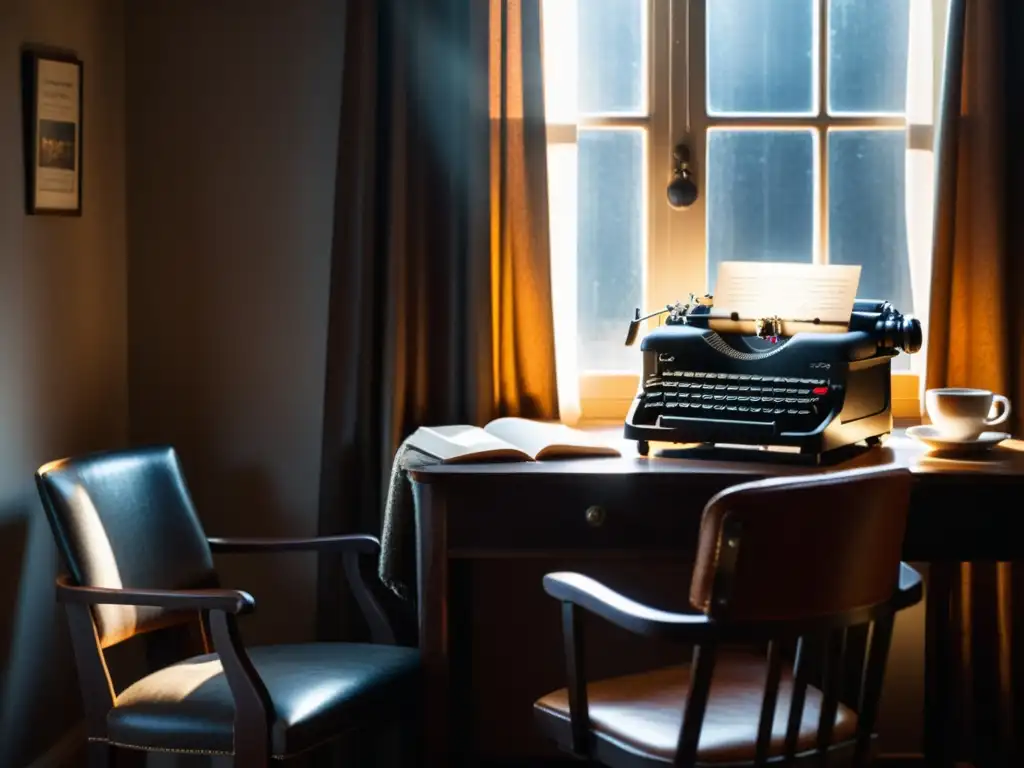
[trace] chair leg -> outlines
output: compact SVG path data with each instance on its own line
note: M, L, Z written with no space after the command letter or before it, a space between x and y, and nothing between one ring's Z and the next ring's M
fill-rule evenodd
M130 749L121 749L110 747L111 759L110 765L116 768L146 768L148 764L148 752L142 750Z
M240 739L236 738L235 751L235 755L233 761L234 768L269 768L270 764L270 756L268 753L268 747L246 742L244 737Z
M311 753L306 753L277 761L273 761L270 765L280 768L333 768L344 764L333 759L329 750L315 750Z
M425 751L425 719L422 715L418 700L411 706L407 716L400 725L399 741L402 747L401 752L401 763L404 768L422 768Z
M248 756L236 754L232 764L234 768L269 768L270 764L269 757L264 755L260 756Z
M88 744L87 751L89 768L114 768L114 756L113 749L105 742L99 742L93 741Z

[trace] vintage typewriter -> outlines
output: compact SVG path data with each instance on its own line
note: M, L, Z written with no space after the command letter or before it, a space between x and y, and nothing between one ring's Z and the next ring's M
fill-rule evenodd
M726 444L737 446L775 447L820 458L824 453L862 441L875 446L892 430L890 381L891 361L899 352L916 353L923 342L920 321L902 314L885 301L855 300L849 323L823 323L815 319L746 318L715 313L713 296L691 297L687 304L678 303L642 318L638 309L627 334L626 345L634 344L641 322L666 313L665 322L646 335L641 345L643 355L641 385L625 422L625 438L637 441L640 455L648 455L650 442Z

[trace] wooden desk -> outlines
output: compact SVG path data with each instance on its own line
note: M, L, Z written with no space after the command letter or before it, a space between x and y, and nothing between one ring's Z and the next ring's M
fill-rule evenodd
M459 582L459 562L508 558L639 558L645 560L686 556L695 551L700 515L705 504L716 492L738 483L768 477L882 465L908 466L916 477L904 554L906 560L932 563L927 595L925 751L929 766L944 765L948 758L943 740L950 703L946 627L955 564L967 561L1024 559L1023 547L1012 521L1017 512L988 499L1008 486L1024 491L1024 441L1010 441L973 461L932 457L917 443L897 432L884 447L859 452L827 467L712 458L623 457L542 462L433 466L411 473L417 509L419 634L427 676L429 766L449 764L466 757L465 718L457 717L461 737L451 737L451 703L465 717L471 714L469 673L460 665L467 631L473 621ZM509 664L527 664L527 659L511 657Z

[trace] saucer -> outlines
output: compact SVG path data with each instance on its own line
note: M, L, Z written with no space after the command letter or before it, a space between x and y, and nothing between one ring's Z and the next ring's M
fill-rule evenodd
M1003 441L1010 438L1011 434L1000 432L984 432L976 438L964 440L943 436L936 427L929 425L921 425L906 428L906 434L933 449L939 451L965 453L975 453L989 450Z

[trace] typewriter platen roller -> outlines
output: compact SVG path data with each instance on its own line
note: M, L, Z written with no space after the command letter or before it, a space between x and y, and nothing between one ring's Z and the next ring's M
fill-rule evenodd
M856 300L849 323L822 323L813 318L749 318L715 314L712 296L691 297L688 303L675 305L641 318L638 311L627 332L626 345L634 343L641 321L666 313L665 323L647 334L642 343L643 366L639 389L625 421L625 438L638 441L639 452L646 456L650 442L703 443L758 446L785 446L803 453L818 455L862 441L875 445L892 430L890 362L901 351L913 354L921 348L922 332L919 320L901 314L886 301Z

